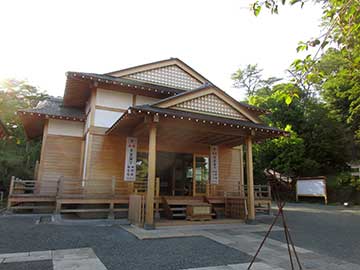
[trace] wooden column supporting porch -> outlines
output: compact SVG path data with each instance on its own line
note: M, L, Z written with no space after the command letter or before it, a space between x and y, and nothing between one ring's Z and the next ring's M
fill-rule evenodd
M251 221L255 220L255 212L254 191L254 184L253 169L253 165L252 144L252 139L250 135L248 138L247 136L245 140L246 148L246 159L247 179L247 194L248 214L248 219Z
M244 188L243 189L245 183L244 182L244 156L244 152L243 145L241 145L239 146L240 164L240 182L239 180L240 188L240 196L245 197L245 193Z
M154 197L155 187L156 165L156 140L157 130L156 125L152 124L149 131L149 141L148 164L148 181L147 185L146 206L146 211L145 222L144 229L154 229L155 226L154 221Z

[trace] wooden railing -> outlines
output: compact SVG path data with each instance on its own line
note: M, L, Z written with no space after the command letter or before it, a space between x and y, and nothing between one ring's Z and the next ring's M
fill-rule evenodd
M133 183L133 193L136 194L145 194L147 190L147 179L143 179L139 180L139 179L134 182Z
M270 185L254 185L254 194L255 200L260 200L264 199L265 200L270 199L271 201L271 190ZM247 189L245 185L245 191L247 194Z
M226 188L222 185L215 185L209 184L207 185L206 192L207 196L219 196L232 197L230 196L238 197L236 196L243 197L247 197L247 185L240 185L240 183L235 183L232 185L227 184ZM269 185L254 185L254 194L255 200L271 200L271 189Z
M83 197L100 196L109 197L117 195L127 195L129 189L127 185L120 186L115 177L104 179L88 179L84 180L78 179L73 179L60 177L58 181L57 195L58 197L65 196L85 196Z
M137 180L131 185L133 185L133 189L131 193L136 194L146 194L147 190L147 180ZM157 177L155 180L155 192L155 196L160 196L156 194L160 194L160 178Z
M34 194L37 190L37 181L35 180L25 180L17 178L14 177L14 175L11 179L9 191L9 196L21 194Z

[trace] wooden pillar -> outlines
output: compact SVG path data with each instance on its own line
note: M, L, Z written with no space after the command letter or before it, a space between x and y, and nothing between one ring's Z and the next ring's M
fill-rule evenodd
M10 183L10 187L8 197L7 210L10 211L11 209L12 204L11 201L11 196L12 198L15 182L15 177L13 176L12 175Z
M147 229L152 229L155 227L154 224L154 199L155 185L156 163L156 136L157 130L155 125L150 125L149 138L148 161L148 180L147 185L146 206L146 210L145 223L144 228Z
M159 205L160 193L160 179L158 176L155 180L155 193L156 197L155 212L155 219L158 220L160 219Z
M245 140L246 146L246 158L247 178L247 196L248 214L248 218L250 221L255 219L255 212L254 191L254 186L253 169L253 165L252 144L252 139L250 135L248 138L247 136Z
M245 197L244 186L244 159L243 161L244 156L243 153L244 155L243 145L240 145L239 147L240 163L240 179L239 183L240 187L240 195L244 197Z

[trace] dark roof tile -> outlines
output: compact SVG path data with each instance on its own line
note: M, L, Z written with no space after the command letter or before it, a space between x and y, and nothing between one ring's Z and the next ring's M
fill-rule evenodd
M81 110L76 108L68 107L64 107L63 104L63 100L60 98L56 98L52 97L43 101L40 101L36 107L31 109L27 109L19 110L21 112L33 113L37 114L53 116L66 117L80 119L85 119L85 113Z

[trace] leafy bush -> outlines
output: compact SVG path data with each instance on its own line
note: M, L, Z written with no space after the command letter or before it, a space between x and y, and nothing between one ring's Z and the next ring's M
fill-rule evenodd
M340 188L345 187L352 187L354 190L359 191L360 191L360 178L352 176L350 172L342 172L338 174L335 179L336 183L336 187Z

